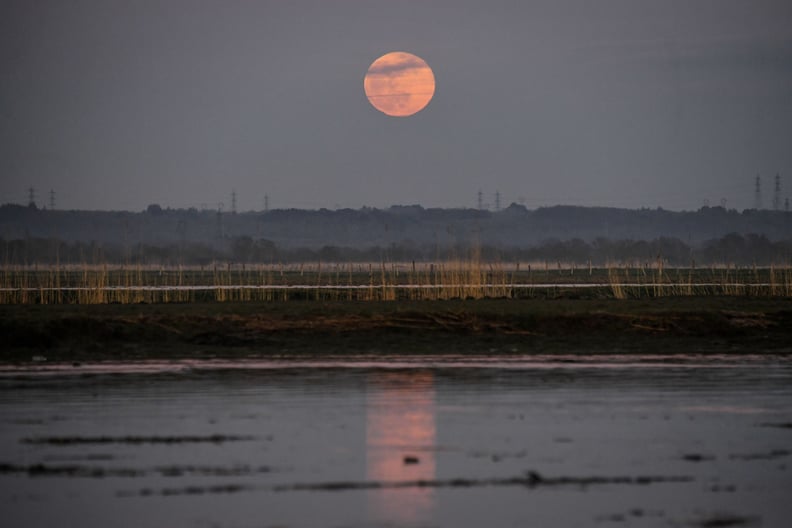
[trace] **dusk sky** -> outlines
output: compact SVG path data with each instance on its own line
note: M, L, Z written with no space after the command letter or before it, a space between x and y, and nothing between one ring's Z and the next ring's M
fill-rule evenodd
M504 205L520 201L530 208L556 204L693 209L727 200L727 207L752 208L754 176L762 174L765 207L772 202L772 178L781 173L784 198L792 195L792 8L790 0L570 1L267 1L93 1L5 0L0 3L0 203L27 201L27 187L35 186L40 206L54 188L59 209L143 209L152 202L171 207L230 206L232 189L238 193L238 210L261 209L267 193L272 207L326 208L416 204L446 207L474 207L479 188L488 203L499 190ZM406 51L424 59L435 73L436 92L427 107L411 117L389 117L368 104L362 78L373 60L390 51Z

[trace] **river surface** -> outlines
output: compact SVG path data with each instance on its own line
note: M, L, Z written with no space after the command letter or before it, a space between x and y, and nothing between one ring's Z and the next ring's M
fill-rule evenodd
M791 526L792 508L792 356L591 356L545 357L357 357L254 361L165 361L68 365L0 366L0 508L3 526L379 527L588 526Z

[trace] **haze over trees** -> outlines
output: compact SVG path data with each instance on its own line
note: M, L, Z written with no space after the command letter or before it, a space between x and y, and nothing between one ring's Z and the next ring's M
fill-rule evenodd
M155 203L142 212L49 210L15 205L0 206L0 237L7 262L88 262L92 261L190 264L224 260L243 262L425 260L466 257L473 247L487 260L593 262L663 259L672 265L688 265L694 260L700 263L771 264L792 260L792 217L789 212L747 210L740 212L719 207L704 207L694 212L677 212L660 209L628 209L558 206L529 210L515 203L500 212L471 209L427 209L417 205L394 206L387 209L293 210L236 213L163 208Z

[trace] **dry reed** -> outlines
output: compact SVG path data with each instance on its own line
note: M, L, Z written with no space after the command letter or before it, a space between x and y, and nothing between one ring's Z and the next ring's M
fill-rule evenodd
M72 266L58 264L45 267L4 264L0 270L0 304L68 304L228 302L308 300L323 301L374 301L549 297L563 295L586 288L590 295L609 296L618 299L671 296L720 295L792 297L792 267L787 265L764 268L727 265L708 268L668 268L661 258L654 262L613 265L598 269L588 264L588 274L575 273L575 264L548 267L482 261L480 254L474 250L468 257L433 263L402 263L382 261L376 264L320 263L250 265L216 264L209 267L187 268L180 266L173 268L136 265L114 266L103 264Z

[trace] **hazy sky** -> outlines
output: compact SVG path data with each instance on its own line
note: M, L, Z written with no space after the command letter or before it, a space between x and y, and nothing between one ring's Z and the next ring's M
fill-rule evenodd
M365 0L351 1L1 0L0 5L0 203L26 201L26 187L36 187L40 205L51 187L56 191L58 208L141 210L151 203L174 207L230 205L232 188L237 191L239 210L261 209L267 193L272 207L333 208L419 203L426 206L475 206L478 189L489 203L498 189L504 205L522 199L527 207L567 204L694 209L726 199L728 207L752 207L754 175L763 175L765 206L772 201L772 177L780 171L785 196L792 196L792 8L790 0L455 1ZM367 67L380 55L395 50L418 54L433 68L437 84L434 99L423 111L409 118L388 117L369 105L362 86Z

